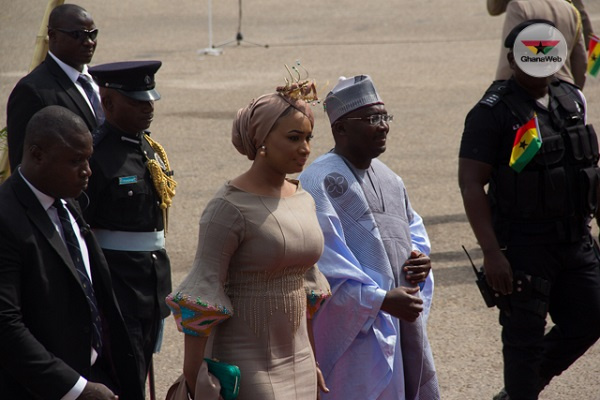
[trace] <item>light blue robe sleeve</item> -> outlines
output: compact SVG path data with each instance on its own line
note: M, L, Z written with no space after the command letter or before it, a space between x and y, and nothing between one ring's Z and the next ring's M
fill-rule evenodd
M382 332L378 335L386 337L395 336L395 330L389 314L379 312L386 293L370 276L365 273L346 243L342 227L336 214L332 211L318 213L319 222L324 234L324 250L319 262L319 268L326 276L331 287L332 295L323 305L313 321L316 350L323 373L328 376L336 364L347 351L356 351L356 346L360 343L370 349L373 354L385 354L385 363L393 363L395 343L379 343L373 331ZM363 337L362 341L356 342L357 337Z
M409 225L410 230L412 245L413 250L417 250L426 255L429 256L431 251L431 244L422 219L420 215L413 210L413 218Z
M336 215L320 213L318 216L320 224L324 232L325 244L323 253L319 262L321 270L328 278L334 297L340 301L340 307L348 308L350 302L355 304L349 308L354 310L352 319L360 322L360 331L364 333L369 330L378 314L387 291L383 289L365 273L353 253L346 244L342 227Z
M406 195L407 203L407 209L412 218L409 226L413 250L417 250L426 255L429 256L431 251L431 245L430 240L424 225L423 219L411 206ZM421 296L424 302L423 318L425 323L427 322L431 307L434 291L434 279L433 268L421 287Z
M407 337L401 336L400 320L381 310L381 306L388 291L392 289L396 282L377 223L355 177L341 158L335 154L329 153L314 161L299 177L304 189L314 197L317 208L317 215L324 237L324 250L318 263L319 267L330 283L332 295L323 305L313 320L313 328L317 358L328 385L334 396L341 398L370 398L403 399L407 393L405 385L418 388L421 375L418 370L424 355L429 355L430 351L413 344L420 340L407 323ZM407 204L403 209L408 212L405 221L414 226L414 230L404 225L405 245L402 250L406 253L415 246L424 253L429 253L430 243L421 218ZM403 366L408 364L415 361L414 373L409 375ZM395 174L390 171L388 181L393 183ZM401 344L407 342L406 359ZM407 379L414 374L417 379Z
M318 219L324 236L324 249L318 264L321 271L330 283L332 295L322 306L313 321L316 351L322 371L326 377L338 376L337 371L344 375L343 380L358 381L358 375L364 378L364 371L355 369L356 357L361 358L366 369L376 374L384 386L391 377L391 372L399 344L398 321L380 310L387 291L392 288L394 281L388 261L382 258L385 252L377 232L373 232L371 226L375 226L373 218L361 218L368 209L366 200L360 197L359 187L352 174L340 158L332 154L320 157L299 176L303 188L315 198ZM350 370L355 371L357 376L345 374ZM370 360L364 359L365 354Z

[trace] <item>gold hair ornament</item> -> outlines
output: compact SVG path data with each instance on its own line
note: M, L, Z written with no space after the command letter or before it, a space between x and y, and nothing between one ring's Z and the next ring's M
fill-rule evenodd
M297 100L301 100L315 104L320 102L317 95L316 86L314 81L308 79L308 71L297 60L296 65L292 66L293 74L288 65L286 63L285 67L290 75L290 79L284 78L286 85L277 87L275 91L285 96ZM302 78L298 67L301 67L305 71L306 77Z
M172 199L175 195L175 188L177 184L173 177L173 171L171 170L167 155L163 147L144 133L144 137L153 149L163 165L156 159L151 159L146 155L148 168L155 188L161 200L160 207L163 213L163 217L165 232L165 237L168 230L168 209L172 203Z

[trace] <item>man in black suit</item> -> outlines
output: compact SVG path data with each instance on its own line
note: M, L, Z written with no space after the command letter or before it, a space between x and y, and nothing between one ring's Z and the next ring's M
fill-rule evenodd
M91 132L103 119L103 112L99 100L98 89L87 72L87 66L91 61L95 50L98 31L90 14L82 8L73 4L65 4L54 8L49 17L48 28L49 52L44 62L17 83L8 100L7 111L8 146L10 167L13 172L21 161L26 126L31 117L39 110L50 105L58 105L68 108L82 118Z
M91 172L88 162L93 150L91 134L80 117L63 107L49 106L36 113L27 126L24 147L23 160L20 166L0 188L0 308L0 397L8 399L60 399L143 400L143 388L139 385L137 364L113 290L108 266L94 237L82 218L74 198L85 189Z

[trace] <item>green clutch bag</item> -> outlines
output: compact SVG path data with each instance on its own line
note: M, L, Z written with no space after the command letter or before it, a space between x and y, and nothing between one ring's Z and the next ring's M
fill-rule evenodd
M205 358L208 366L208 371L218 379L221 385L221 389L220 394L224 400L234 400L237 398L239 391L240 377L241 375L239 367L235 365L229 364L213 359Z

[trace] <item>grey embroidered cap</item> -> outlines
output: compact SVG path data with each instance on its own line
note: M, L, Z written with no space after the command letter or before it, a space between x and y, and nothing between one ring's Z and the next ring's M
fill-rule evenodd
M324 106L329 118L331 124L350 112L363 107L376 104L383 104L382 100L375 89L372 79L367 75L358 75L350 78L340 77L336 86L328 93L324 102Z

